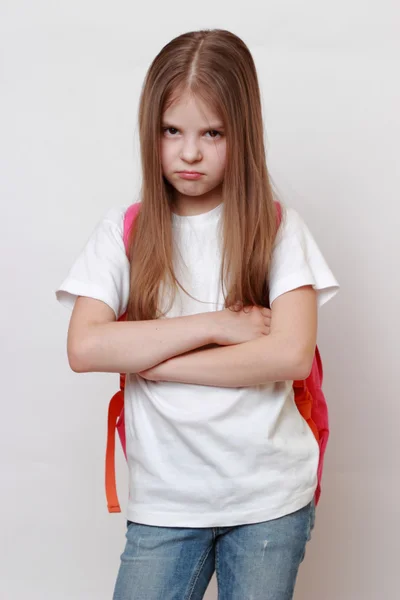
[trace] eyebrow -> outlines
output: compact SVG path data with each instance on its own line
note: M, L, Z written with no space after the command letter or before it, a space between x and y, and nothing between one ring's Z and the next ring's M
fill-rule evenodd
M219 130L224 129L223 123L219 123L215 122L216 123L212 123L207 127L202 129L202 131ZM169 128L174 128L180 130L181 130L181 128L174 124L170 122L166 121L162 121L162 127Z

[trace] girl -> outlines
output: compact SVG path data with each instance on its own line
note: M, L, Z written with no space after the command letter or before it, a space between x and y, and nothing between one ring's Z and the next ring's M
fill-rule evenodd
M140 211L129 239L129 259L123 244L123 219L126 208L110 210L98 225L57 293L58 300L72 310L67 346L69 363L74 372L126 372L125 413L129 475L126 542L114 591L114 600L201 600L215 568L220 600L289 600L293 595L296 577L313 526L319 449L316 439L294 403L292 381L308 377L316 345L317 309L337 292L338 285L304 222L294 210L284 210L280 226L265 161L260 93L254 62L246 45L235 35L225 30L208 30L182 34L164 47L150 66L142 91L139 116L143 180ZM127 309L127 321L115 322Z

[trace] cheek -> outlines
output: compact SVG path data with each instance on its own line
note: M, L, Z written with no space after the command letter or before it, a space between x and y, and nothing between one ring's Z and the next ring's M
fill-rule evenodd
M217 165L218 175L221 176L224 174L226 165L226 155L227 157L226 143L221 143L216 149L215 160Z
M171 152L169 147L166 143L162 141L160 147L160 153L162 166L164 169L167 168L171 160Z

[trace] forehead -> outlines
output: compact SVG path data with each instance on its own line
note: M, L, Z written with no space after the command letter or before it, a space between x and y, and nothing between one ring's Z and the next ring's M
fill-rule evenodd
M162 114L163 121L173 121L180 124L191 125L207 126L211 123L218 123L222 125L222 121L218 113L214 107L207 103L197 95L189 92L184 92L183 94L175 95L166 106Z

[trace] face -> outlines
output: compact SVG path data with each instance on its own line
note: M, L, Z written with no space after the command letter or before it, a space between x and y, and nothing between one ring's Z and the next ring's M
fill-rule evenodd
M198 98L191 94L186 93L178 98L163 114L162 119L161 144L161 158L163 175L175 189L175 202L177 207L182 214L210 210L221 202L222 198L221 194L226 160L226 139L224 133L224 125L218 115Z

